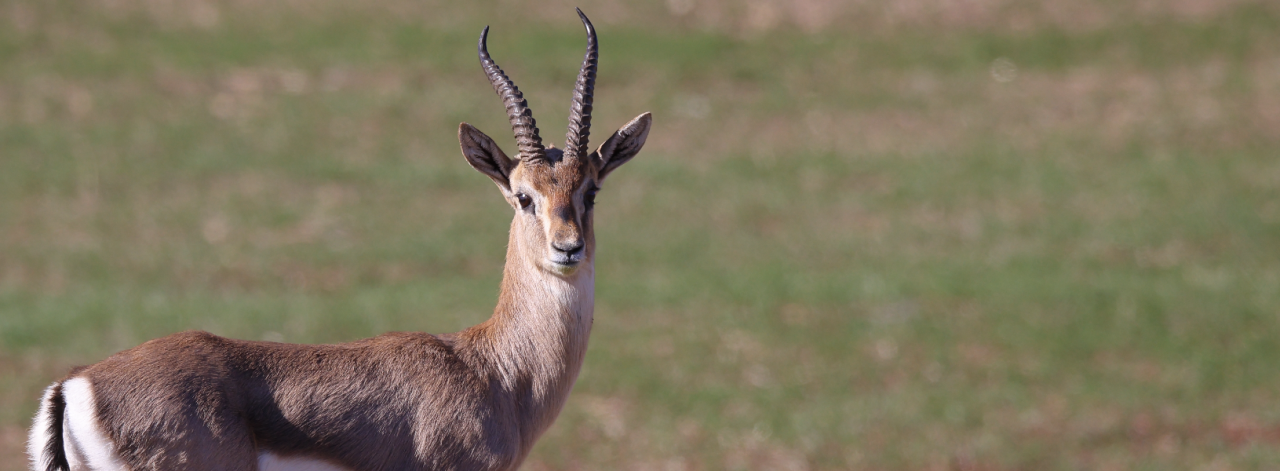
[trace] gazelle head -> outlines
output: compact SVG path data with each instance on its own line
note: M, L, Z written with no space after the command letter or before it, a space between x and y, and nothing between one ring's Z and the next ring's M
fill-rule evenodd
M488 176L495 182L508 202L516 211L511 240L514 251L543 270L565 276L575 273L580 266L590 264L594 257L593 208L595 196L606 176L638 153L645 142L651 123L650 113L641 114L614 133L595 151L587 151L599 45L593 26L584 14L577 10L588 34L588 46L573 95L566 142L563 150L544 146L534 119L521 92L489 56L486 44L488 26L482 32L478 47L481 64L494 89L503 100L518 146L516 159L509 158L487 135L465 122L460 124L459 138L463 154L471 166Z

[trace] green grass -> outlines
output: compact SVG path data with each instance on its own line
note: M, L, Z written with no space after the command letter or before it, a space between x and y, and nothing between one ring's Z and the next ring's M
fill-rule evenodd
M1280 12L1262 3L1219 8L1202 17L1150 11L1074 28L1039 10L1018 22L950 23L927 18L862 30L848 9L824 28L748 27L744 12L710 1L684 17L657 8L586 4L603 38L594 135L601 136L642 111L654 111L656 125L644 153L608 181L598 200L597 316L586 366L562 417L536 448L525 469L1266 469L1276 462L1280 379L1280 128ZM557 15L505 6L409 5L387 0L366 6L214 4L218 20L203 28L187 11L125 2L86 8L71 2L15 2L0 20L0 432L1 470L22 469L21 437L41 388L70 368L171 332L196 328L234 337L336 343L394 330L454 331L485 319L495 300L510 213L489 181L466 166L455 141L458 121L472 122L510 148L503 111L474 62L475 38L483 24L493 24L489 48L528 96L547 140L560 141L583 38L569 7ZM997 58L1015 65L1015 73L992 76ZM700 12L722 7L730 19L717 23Z

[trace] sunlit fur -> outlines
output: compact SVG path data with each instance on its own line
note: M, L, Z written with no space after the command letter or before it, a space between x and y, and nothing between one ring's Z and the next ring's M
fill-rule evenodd
M54 438L50 435L61 435L59 426L56 432L50 428L52 422L59 414L53 410L55 397L61 395L61 387L57 384L47 387L41 398L39 408L28 436L27 451L30 461L31 469L45 471L51 464L52 458L47 451L50 441Z
M590 155L566 155L556 149L509 159L491 138L468 124L459 125L459 140L466 161L494 181L514 210L498 303L488 321L454 334L392 333L344 344L306 345L226 339L204 332L185 332L153 340L75 371L48 389L31 431L29 450L34 470L73 468L210 471L217 470L516 470L562 409L583 363L594 314L595 240L587 193L598 189L608 174L637 154L645 142L652 118L646 112L622 127Z
M593 319L595 249L592 212L584 202L584 193L603 181L600 170L614 159L634 156L612 152L582 160L514 164L502 191L514 210L498 306L488 321L454 334L393 333L341 345L304 345L232 340L197 331L156 339L79 370L59 383L67 405L64 417L56 417L47 406L38 414L31 441L34 463L48 464L53 458L40 446L50 440L48 424L59 419L70 425L64 454L73 463L105 463L109 469L253 469L268 452L274 464L321 463L336 469L515 469L562 409L582 364ZM617 146L618 138L642 144L650 122L646 113L615 134L601 149L639 149L638 145ZM581 237L585 258L570 267L555 263L552 242ZM522 209L515 192L525 192L533 203Z

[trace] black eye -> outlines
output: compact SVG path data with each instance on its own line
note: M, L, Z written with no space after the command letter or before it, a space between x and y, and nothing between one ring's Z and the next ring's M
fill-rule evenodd
M584 203L586 208L590 209L594 207L596 195L599 189L593 189L587 191L584 195Z
M517 193L515 196L519 205L520 209L525 209L529 207L532 203L532 199L527 194L523 193Z

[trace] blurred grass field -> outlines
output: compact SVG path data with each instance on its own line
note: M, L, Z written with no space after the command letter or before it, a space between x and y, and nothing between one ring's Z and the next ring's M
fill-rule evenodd
M1280 460L1280 7L1264 0L891 2L669 0L640 5L617 1L579 1L600 32L602 53L594 123L597 139L646 110L656 123L642 155L610 178L598 200L597 318L585 368L564 413L535 449L524 469L800 470L1275 469ZM393 330L454 331L487 318L495 301L511 212L488 180L467 166L457 148L456 125L467 120L514 149L503 109L478 68L474 44L482 26L493 25L489 49L527 95L546 139L560 144L584 38L569 2L273 2L174 0L0 0L0 471L26 469L21 444L40 389L66 371L154 337L191 328L247 339L337 343Z

